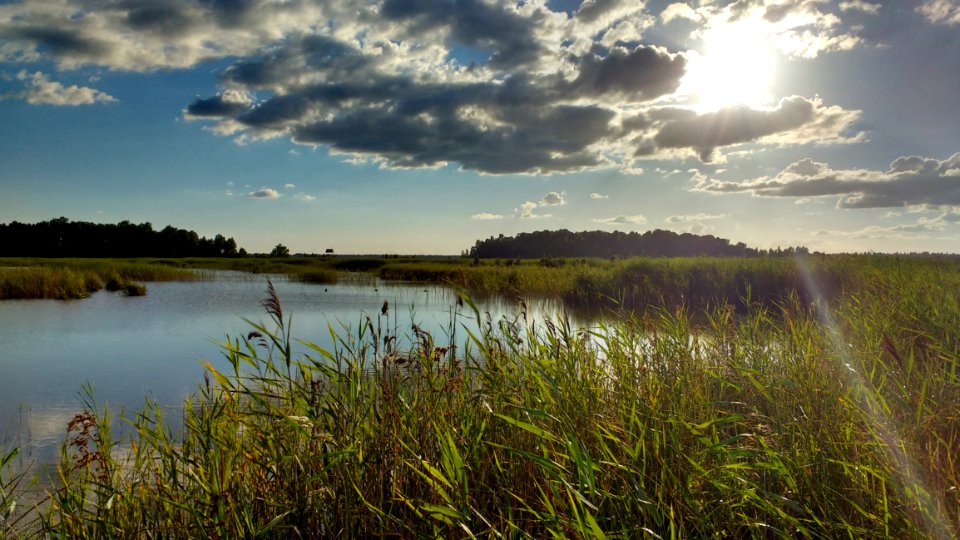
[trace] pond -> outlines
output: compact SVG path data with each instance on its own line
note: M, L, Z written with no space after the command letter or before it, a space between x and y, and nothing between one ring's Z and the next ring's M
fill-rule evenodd
M80 407L80 392L85 383L92 385L98 405L135 413L148 395L164 406L177 407L203 382L204 360L219 368L229 367L218 346L229 336L244 336L251 328L244 318L257 322L270 322L261 304L266 295L267 277L272 279L281 300L285 316L292 316L292 336L332 349L331 326L341 335L353 333L367 317L397 329L401 342L412 340L411 323L415 323L435 337L439 345L447 342L452 325L476 327L471 310L457 309L457 295L452 289L434 285L383 282L375 279L346 279L334 284L311 284L292 281L282 276L259 276L235 272L213 272L203 281L149 283L146 297L129 297L102 291L80 301L12 300L0 302L0 442L15 443L33 458L45 463L53 458L66 433L66 425ZM478 302L481 312L489 311L494 320L504 316L513 317L521 308L508 299L490 299ZM562 316L560 302L527 302L530 320ZM383 302L389 302L389 317L380 317Z

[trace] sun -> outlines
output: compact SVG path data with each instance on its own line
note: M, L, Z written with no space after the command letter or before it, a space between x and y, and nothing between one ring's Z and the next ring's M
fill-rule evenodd
M770 46L766 27L762 22L754 20L742 20L708 28L703 35L703 53L693 52L688 55L688 70L683 82L685 93L691 97L704 109L715 110L726 106L741 105L761 107L773 101L769 90L775 76L775 60L774 49Z

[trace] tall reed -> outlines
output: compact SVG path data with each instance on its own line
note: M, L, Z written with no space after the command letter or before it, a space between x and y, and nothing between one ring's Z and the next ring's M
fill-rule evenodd
M264 304L272 320L222 344L229 370L208 365L208 377L182 410L182 431L173 431L158 404L149 403L129 420L137 434L128 441L111 436L109 413L89 401L71 424L71 438L64 446L59 477L41 522L42 534L54 537L569 537L951 538L957 534L960 478L960 341L955 330L960 320L954 273L937 282L893 274L831 302L792 295L774 304L748 303L743 314L724 304L697 315L681 307L657 309L588 329L573 328L563 320L533 322L521 311L515 318L492 320L467 299L456 331L469 334L465 346L438 339L414 327L404 348L396 344L406 332L370 318L347 331L330 331L336 345L328 350L305 341L309 354L293 355L291 326L274 291Z
M118 291L131 296L145 295L145 288L138 282L149 281L190 280L198 278L198 274L189 270L151 264L93 260L89 261L74 259L67 260L51 259L47 260L31 259L7 260L2 262L19 262L23 266L9 267L0 266L0 299L72 299L83 298L105 287L112 291Z

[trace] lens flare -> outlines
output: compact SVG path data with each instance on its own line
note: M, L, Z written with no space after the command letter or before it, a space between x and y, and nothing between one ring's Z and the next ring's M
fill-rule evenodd
M914 461L906 452L904 442L881 405L876 391L857 369L849 347L845 343L839 326L835 320L805 257L800 253L796 258L796 263L812 300L816 316L825 328L837 360L843 363L850 387L858 400L864 420L872 429L884 451L890 470L899 472L899 487L905 500L912 501L920 510L928 537L946 540L953 538L946 518L942 513L929 488L929 484Z

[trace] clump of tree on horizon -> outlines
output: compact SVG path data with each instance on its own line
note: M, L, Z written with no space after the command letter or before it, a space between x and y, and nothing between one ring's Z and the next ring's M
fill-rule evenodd
M282 244L277 244L269 254L269 257L278 258L282 258L289 257L290 253L289 248Z
M501 235L476 242L465 255L477 258L509 258L574 257L634 257L639 256L660 257L723 256L750 257L768 253L752 248L741 242L733 245L729 240L707 235L697 235L689 233L677 233L660 229L645 232L597 231L572 232L564 229L554 231L546 230L507 236ZM791 248L789 252L806 251L806 248Z
M235 240L218 234L212 239L199 236L196 232L168 226L156 232L150 223L133 224L126 220L116 224L103 224L70 220L62 217L48 221L31 224L15 222L0 225L0 256L23 257L236 257L246 252L241 249L239 253Z

